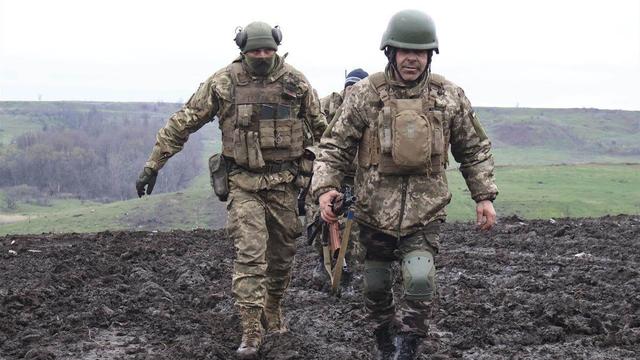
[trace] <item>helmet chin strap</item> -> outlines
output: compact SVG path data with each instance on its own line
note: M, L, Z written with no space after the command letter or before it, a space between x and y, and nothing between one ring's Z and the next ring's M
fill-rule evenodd
M387 57L389 63L396 74L402 81L406 83L419 81L426 73L427 77L431 70L430 68L433 56L433 51L430 51L428 55L427 65L424 70L416 80L412 81L408 81L402 77L400 72L397 67L396 56L397 49L393 47L387 46L384 51L384 53Z

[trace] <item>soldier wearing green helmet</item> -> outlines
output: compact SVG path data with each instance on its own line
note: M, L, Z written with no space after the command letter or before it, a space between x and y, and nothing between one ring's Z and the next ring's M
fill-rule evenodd
M214 191L221 201L227 201L228 218L227 227L228 236L234 241L236 252L232 281L232 289L242 325L243 335L237 354L240 359L257 359L264 332L279 332L287 331L281 309L281 300L290 281L296 246L295 239L301 235L302 226L297 213L297 195L300 189L308 187L312 166L306 148L315 145L326 127L326 121L320 110L320 103L306 77L276 53L282 39L281 29L262 22L253 22L238 30L234 39L241 52L240 56L205 80L185 105L169 119L165 127L159 130L154 147L136 184L138 195L151 194L158 172L171 157L182 149L190 134L217 118L222 132L222 152L211 156L209 163Z
M428 322L436 292L434 256L438 254L440 228L446 217L446 206L451 200L446 174L449 148L457 162L475 203L478 229L488 231L495 225L496 214L492 203L498 194L494 179L494 166L490 142L482 128L470 103L462 89L442 76L431 72L432 58L440 50L433 19L419 10L405 10L393 15L382 37L381 47L388 60L385 71L373 74L355 85L321 140L314 165L311 194L319 203L322 218L328 222L337 221L330 204L339 196L338 190L345 171L355 158L358 165L355 181L356 197L355 216L360 228L360 242L364 249L364 290L365 306L376 326L377 358L399 360L416 359L429 328ZM395 277L392 264L399 261L403 290L400 298L394 299L392 290Z

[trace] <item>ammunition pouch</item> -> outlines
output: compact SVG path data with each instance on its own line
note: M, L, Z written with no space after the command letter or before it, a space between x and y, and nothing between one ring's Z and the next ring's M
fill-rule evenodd
M228 197L229 193L228 167L225 157L221 154L213 154L209 159L209 165L211 185L212 185L214 192L220 201L226 201Z

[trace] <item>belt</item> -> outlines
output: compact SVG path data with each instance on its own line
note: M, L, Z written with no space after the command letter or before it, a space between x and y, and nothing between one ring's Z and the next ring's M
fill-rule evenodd
M230 171L237 170L242 170L257 173L276 173L287 170L294 170L294 172L297 172L298 166L296 163L290 161L282 162L268 162L261 168L256 169L252 169L239 165L231 158L227 158L227 160L230 160Z

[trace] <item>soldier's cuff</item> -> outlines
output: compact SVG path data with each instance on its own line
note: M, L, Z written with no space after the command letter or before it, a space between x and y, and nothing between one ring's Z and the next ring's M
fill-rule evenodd
M333 186L326 186L318 189L313 192L313 198L315 199L316 203L319 201L319 197L325 193L330 192L328 191L334 190L339 191L339 189Z
M144 166L145 168L149 168L153 170L157 173L160 170L161 166L155 161L149 160L151 161L147 161Z
M497 195L497 193L485 193L483 194L479 194L472 197L475 202L477 203L483 201L488 200L492 202L496 199Z

